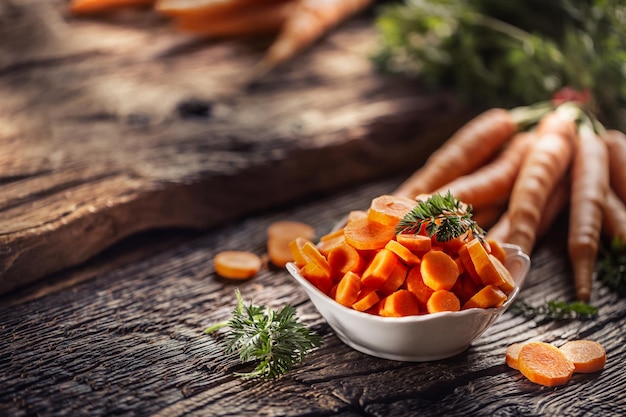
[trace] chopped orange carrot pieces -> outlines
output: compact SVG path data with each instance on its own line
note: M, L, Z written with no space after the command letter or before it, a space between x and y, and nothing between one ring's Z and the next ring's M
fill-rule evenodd
M305 242L301 249L304 255L305 255L324 272L327 276L332 277L332 269L326 258L325 258L311 242Z
M442 251L431 251L423 256L420 266L420 270L424 283L430 288L434 290L450 290L454 285L459 275L458 267L455 261L449 255Z
M320 242L323 242L329 240L333 240L338 237L343 237L344 231L343 227L339 229L335 230L328 233L320 237Z
M335 271L343 275L350 271L351 272L360 273L364 265L364 261L357 250L345 243L336 246L330 250L327 256L327 260L333 271Z
M605 368L606 360L606 352L603 346L599 342L583 339L581 340L573 340L567 342L559 348L574 365L574 372L583 373L590 373L597 372Z
M378 290L383 295L388 295L392 293L400 288L404 282L407 274L408 268L400 262L396 262L396 265L392 272L387 279Z
M460 310L460 301L456 295L452 292L447 290L438 290L433 293L430 297L427 302L427 312L432 313L450 311L454 312Z
M390 240L385 246L385 248L395 253L407 266L411 266L419 264L421 262L420 258L400 243L394 240Z
M396 241L406 247L413 252L417 254L422 254L430 250L432 245L432 241L430 237L422 235L414 234L397 234L396 237Z
M384 298L384 302L380 314L385 317L402 317L412 315L418 315L420 311L417 300L413 294L407 290L401 289Z
M505 293L496 286L491 284L485 286L475 294L463 305L463 309L476 308L486 308L499 307L506 301L507 297Z
M571 378L575 368L574 365L561 350L550 344L543 342L533 341L524 344L520 349L518 357L518 365L521 373L532 382L546 386L557 386L566 384Z
M491 254L495 256L500 262L504 264L506 260L507 255L505 250L502 247L498 241L493 239L488 239L486 240L489 245L491 249Z
M224 278L244 280L249 279L256 275L260 270L262 266L262 261L260 257L253 253L245 251L224 251L215 255L213 260L216 273Z
M456 282L451 291L455 293L459 299L462 306L477 293L481 287L477 286L472 279L467 273L462 273L459 277Z
M299 237L289 242L289 248L293 259L296 266L301 267L305 265L308 261L306 255L302 252L302 248L306 242L313 243L309 240L301 237Z
M376 253L376 254L362 275L362 281L365 286L376 289L380 288L393 272L398 262L398 257L392 252L386 249L382 249Z
M426 304L428 300L434 291L425 284L423 280L421 275L419 266L415 266L409 270L404 285L406 289L415 295L422 309L426 310Z
M484 284L493 284L497 286L508 285L508 277L505 278L494 264L493 260L494 256L490 257L489 254L483 245L477 238L467 243L466 247L468 251L476 271ZM512 282L512 277L510 281Z
M419 204L415 200L405 197L389 195L382 195L373 199L368 210L367 214L370 220L395 227L405 215Z
M499 286L501 290L508 294L514 290L515 286L515 282L510 272L504 265L495 255L489 254L489 258L500 276L502 278L502 282Z
M463 264L467 273L476 285L482 286L483 284L482 280L477 271L472 260L468 250L467 244L459 249L458 254L459 258Z
M360 277L356 274L352 272L348 271L341 279L338 283L335 295L335 300L341 304L347 307L351 307L356 301L360 291L361 287L361 282Z
M369 288L362 288L355 302L352 306L352 308L358 311L366 311L370 309L380 301L380 298L378 294L375 289Z
M344 235L347 243L359 250L373 250L383 248L394 236L394 227L371 221L367 218L362 218L351 221L345 226Z
M330 276L318 266L314 262L309 262L300 269L301 275L310 282L317 288L324 293L328 295L333 287L334 283Z

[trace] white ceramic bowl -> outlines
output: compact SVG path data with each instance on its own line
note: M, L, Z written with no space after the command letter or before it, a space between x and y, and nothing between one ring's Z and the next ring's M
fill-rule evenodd
M475 308L454 312L446 312L396 318L378 316L353 310L340 304L320 291L300 274L297 267L292 263L287 263L287 269L303 288L318 311L342 341L356 350L380 358L402 361L431 361L451 357L464 351L494 323L506 310L517 296L530 268L530 258L515 245L502 244L507 253L505 265L511 273L516 284L516 288L501 307L487 309Z

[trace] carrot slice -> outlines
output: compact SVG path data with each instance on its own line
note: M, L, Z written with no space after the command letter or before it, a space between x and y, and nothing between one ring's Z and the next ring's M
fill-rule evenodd
M383 248L388 242L394 238L394 227L371 221L367 218L360 218L349 222L345 227L344 234L347 243L359 250L374 250Z
M450 311L460 311L460 301L456 295L452 292L447 290L438 290L433 293L430 297L427 302L427 312L432 313Z
M390 240L385 246L385 248L395 253L407 266L411 266L419 264L421 261L419 257L406 247L400 243L394 240Z
M430 288L436 291L441 290L450 290L454 285L459 275L458 266L452 257L443 251L437 251L431 250L424 255L420 266L420 270L424 283Z
M367 218L367 212L363 210L353 210L349 212L347 222L348 223L353 220Z
M476 308L486 308L497 307L503 304L507 298L506 294L496 286L490 284L481 289L475 294L463 305L463 309Z
M482 287L477 286L469 275L468 273L462 273L459 277L451 290L459 299L462 306L477 293Z
M331 290L335 284L329 275L313 262L310 262L303 266L300 270L301 275L317 288L324 293L328 295L330 294Z
M425 253L431 249L432 245L432 241L430 237L422 235L416 234L397 234L396 237L396 241L406 247L413 252L417 254L421 254Z
M502 275L502 270L498 269L492 260L496 258L489 254L483 245L478 239L471 240L466 246L474 266L483 283L487 285L492 284L499 286L503 285L508 286L512 282L512 278L509 280L507 276Z
M406 289L415 295L417 299L421 309L426 310L426 304L428 300L434 291L425 284L422 278L419 265L415 267L411 268L407 274L404 285L405 289Z
M559 348L574 365L574 372L583 373L590 373L597 372L605 368L606 360L606 352L603 346L599 342L588 340L573 340L567 342Z
M335 296L335 300L339 303L347 307L351 307L356 301L360 291L361 287L361 282L360 277L356 274L352 272L348 271L341 279L337 285Z
M306 256L302 251L304 244L308 242L312 244L307 238L298 237L291 241L288 246L294 262L300 268L307 264L308 260Z
M343 235L335 237L331 239L327 239L319 242L316 246L320 253L327 257L332 249L345 243L345 239Z
M286 263L294 260L292 250L290 243L298 237L310 240L315 238L315 229L311 226L302 222L292 221L277 221L270 224L266 229L267 239L266 243L268 255L270 260L275 266L284 267Z
M323 242L329 240L333 240L337 238L338 237L343 237L344 232L343 228L341 228L334 231L332 231L320 237L320 242Z
M382 195L373 199L368 210L367 214L370 220L383 224L395 227L405 215L418 205L416 200L400 196L386 195Z
M495 256L503 264L506 260L507 256L506 251L505 251L497 240L488 238L486 240L489 245L491 249L491 254Z
M498 258L491 254L489 254L489 258L496 269L499 275L502 277L503 281L499 286L501 290L508 294L514 290L515 286L515 282L511 274Z
M305 255L324 272L327 276L332 277L332 269L326 258L319 251L309 240L309 242L305 242L301 249L304 255Z
M392 252L386 249L382 249L376 253L376 254L362 275L362 281L365 286L376 289L380 288L393 272L398 262L398 257Z
M404 282L407 275L408 268L400 262L397 262L395 267L392 272L387 279L382 285L379 289L379 292L384 295L388 295L394 292L400 288Z
M524 344L520 349L518 357L518 365L521 373L532 382L546 386L557 386L566 384L571 378L575 368L574 365L561 350L550 344L544 342L532 341Z
M216 273L225 278L243 280L249 279L256 275L260 270L262 266L262 262L261 258L252 252L242 251L224 251L216 254L213 260Z
M376 305L380 300L378 293L374 289L370 288L362 288L355 302L352 306L352 308L358 311L366 311L370 309ZM378 312L375 313L378 314Z
M331 266L332 270L343 275L349 272L360 273L364 265L364 261L357 250L344 242L334 247L328 252L327 259L330 266Z
M482 280L475 267L468 250L467 244L459 249L458 254L459 257L464 266L467 273L471 278L476 285L480 286L484 285Z
M520 343L513 343L507 347L505 355L505 361L508 366L514 369L519 370L519 366L518 362L519 354L521 347L524 345Z
M400 289L384 298L384 301L380 315L386 317L400 317L419 314L419 308L417 300L413 294L407 290Z

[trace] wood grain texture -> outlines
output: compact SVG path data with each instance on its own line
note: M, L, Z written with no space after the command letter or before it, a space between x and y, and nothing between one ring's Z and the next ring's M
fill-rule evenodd
M0 16L0 245L0 292L6 292L67 267L77 265L125 237L149 229L175 227L205 228L300 198L414 169L470 115L447 93L429 94L414 83L376 75L368 58L377 38L368 17L350 21L291 63L253 86L247 85L246 70L259 60L270 39L243 41L198 39L174 32L168 21L149 10L125 10L99 18L85 19L68 16L64 0L4 2Z
M456 416L623 415L626 411L626 400L622 394L626 383L622 365L626 357L626 300L618 298L599 282L594 283L592 303L601 309L597 319L590 321L537 322L506 313L463 354L446 360L421 363L404 363L374 358L353 350L339 341L291 277L283 270L267 269L248 282L233 282L216 277L211 260L218 250L236 248L265 253L265 229L272 221L288 219L308 222L321 234L329 230L348 210L366 207L372 197L395 189L401 179L380 181L257 215L203 232L188 234L152 234L141 244L128 242L102 258L56 276L56 282L75 282L69 289L45 291L35 285L0 301L0 414L15 416L35 415L64 416L86 415L231 416L364 416ZM296 306L300 319L323 337L324 344L284 377L271 382L243 381L232 373L245 368L232 356L223 354L223 332L213 336L201 335L205 326L228 318L235 302L234 288L239 288L245 299L278 308L287 303ZM561 344L576 337L597 340L607 349L608 361L602 373L576 376L564 387L548 388L533 384L503 362L507 345L532 339ZM538 243L531 270L519 297L535 305L548 299L575 300L564 240L557 224L553 234Z

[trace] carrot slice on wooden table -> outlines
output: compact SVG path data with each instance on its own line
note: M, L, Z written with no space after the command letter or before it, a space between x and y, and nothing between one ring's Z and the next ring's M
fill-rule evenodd
M360 277L356 274L352 272L348 271L341 279L337 285L335 296L335 300L339 303L347 307L351 307L356 301L360 291L361 287L361 282Z
M519 359L519 352L523 344L521 343L513 343L507 347L505 355L505 361L508 366L514 369L519 370L518 357Z
M284 267L286 263L294 260L292 248L290 246L292 241L298 238L303 239L310 240L316 237L315 229L311 226L301 222L284 220L286 221L279 221L273 222L266 228L267 240L266 244L269 258L274 266Z
M404 282L407 275L408 269L405 265L400 262L397 262L395 267L389 276L381 286L380 285L379 292L384 296L388 295L392 293L400 288Z
M409 249L405 246L395 240L391 240L385 245L385 249L387 249L395 253L406 265L411 266L417 265L421 262L420 258Z
M606 352L603 346L599 342L583 339L581 340L573 340L567 342L559 348L574 365L574 372L583 373L593 373L604 369L606 362Z
M373 199L368 210L368 217L372 220L387 225L396 226L404 216L419 204L416 200L400 196L386 195L382 195Z
M397 234L396 237L396 241L406 247L413 252L417 254L423 254L429 251L432 247L432 239L428 236L416 234Z
M260 257L252 252L242 251L223 251L216 254L213 260L216 273L225 278L243 280L249 279L255 276L260 270L262 266L262 261Z
M489 284L483 287L470 298L467 302L463 304L463 309L476 308L487 308L498 307L506 301L507 296L501 289L494 285Z
M447 290L438 290L433 293L430 297L427 302L427 311L430 313L444 312L451 311L451 312L460 311L460 301L458 297L452 292Z
M413 315L418 315L420 312L417 300L413 294L407 290L401 289L383 298L384 302L379 315L386 317L401 317Z
M388 242L394 238L395 234L394 227L371 221L367 218L360 218L349 222L345 227L344 231L344 235L347 243L359 250L374 250L383 248Z
M442 290L450 290L454 285L459 275L458 267L454 259L449 255L442 251L435 251L431 250L423 256L420 266L420 271L423 281L427 286L435 291Z
M348 272L360 273L364 266L364 260L356 249L344 242L344 243L337 245L328 252L327 259L333 271L340 273L342 275Z
M363 273L361 278L364 285L371 288L379 289L391 275L395 268L398 262L398 257L392 252L386 249L381 249L376 254Z
M573 364L560 349L550 344L543 342L534 341L525 343L520 349L518 357L518 366L521 373L532 382L546 386L558 386L563 385L570 381L575 368Z
M353 309L363 312L369 310L377 304L381 300L378 294L375 289L369 288L362 288L355 302L352 306ZM378 312L374 313L378 315Z

